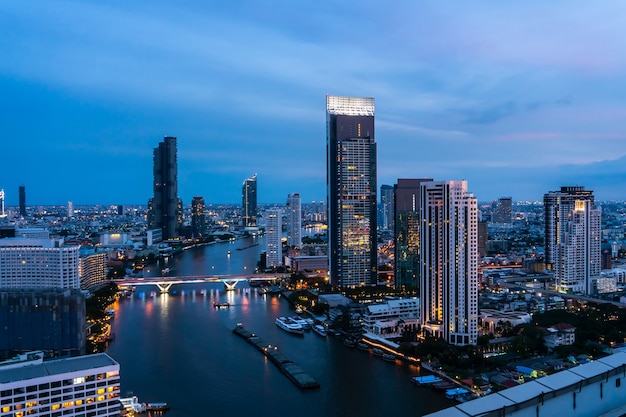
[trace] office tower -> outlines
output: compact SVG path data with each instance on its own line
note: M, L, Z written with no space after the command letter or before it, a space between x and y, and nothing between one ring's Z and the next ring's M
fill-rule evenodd
M84 356L43 361L42 352L29 352L8 361L0 363L0 378L2 389L2 403L0 407L4 416L94 416L111 417L120 415L120 365L105 353ZM15 410L15 412L6 413L6 410Z
M301 228L302 223L301 200L299 193L288 194L287 205L287 219L288 229L287 244L291 247L301 247Z
M558 191L553 191L544 195L545 232L545 253L547 266L553 269L555 278L555 286L558 291L567 292L591 293L594 280L599 277L601 265L601 208L595 207L593 192L581 186L564 186Z
M266 210L266 267L276 267L282 265L282 210L277 209Z
M26 196L25 187L26 186L23 185L19 186L19 212L20 216L25 217L26 215Z
M420 318L423 332L442 338L449 343L457 345L471 345L476 344L478 333L477 230L478 211L476 198L467 192L467 181L436 181L423 183L421 187L421 212L422 228L420 238L421 281L420 290Z
M6 357L12 352L18 351L41 350L52 356L75 356L85 354L86 336L86 318L85 295L80 289L27 288L29 289L0 289L0 357Z
M151 229L160 228L164 240L177 238L181 219L180 212L180 202L178 197L177 168L177 141L176 137L165 136L162 142L153 151L153 182L154 197L148 204L152 211L149 215L150 222L149 226Z
M374 99L332 96L326 95L327 144L327 194L328 216L329 271L331 285L341 287L354 287L366 285L375 285L377 281L377 223L376 146L374 134Z
M419 256L420 222L419 209L420 211L421 184L434 180L426 178L422 179L398 179L398 183L394 185L394 207L395 227L394 234L395 260L394 271L396 288L400 290L415 290L419 288L420 261Z
M70 218L74 217L74 206L72 201L68 201L67 206L67 217Z
M95 253L79 256L79 268L80 288L83 290L97 289L107 282L107 267L106 265L107 257L106 253L103 252L99 253Z
M244 228L255 228L257 225L257 176L255 173L253 176L244 180L242 187L242 224Z
M512 197L503 197L498 199L493 215L492 222L497 223L512 223Z
M123 205L117 205L117 216L118 214L120 216L124 214L124 209Z
M192 198L192 210L191 214L192 226L192 234L193 238L199 238L203 236L205 232L206 225L204 212L205 210L205 203L203 197L197 196Z
M484 221L478 221L478 256L481 258L488 256L488 222Z
M381 185L380 190L381 193L380 200L382 215L382 226L381 224L383 230L394 230L394 187L387 185Z
M0 189L0 202L1 206L0 217L4 218L5 216L6 218L5 209L5 196L4 189Z
M9 289L34 288L49 288L80 289L80 282L78 266L79 260L79 246L65 246L62 240L38 239L6 238L0 240L0 288Z

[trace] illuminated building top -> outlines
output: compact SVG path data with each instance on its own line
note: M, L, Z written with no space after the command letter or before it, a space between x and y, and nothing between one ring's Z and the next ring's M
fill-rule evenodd
M326 95L327 113L330 114L354 116L374 116L374 98L369 98L347 97Z

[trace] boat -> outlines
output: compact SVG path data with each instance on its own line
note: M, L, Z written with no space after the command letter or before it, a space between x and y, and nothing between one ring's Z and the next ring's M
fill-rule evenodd
M133 397L121 398L119 400L125 410L129 412L136 413L142 413L146 411L146 403L140 403L137 396L131 396Z
M373 351L374 355L379 356L383 356L384 352L381 348L375 347L374 346Z
M228 302L214 302L213 305L216 308L226 308L230 307L230 303Z
M157 402L153 403L148 403L146 406L146 410L149 411L165 411L170 409L170 407L167 403L163 402Z
M115 314L115 310L112 308L110 308L106 310L106 315L111 316L109 317L113 317Z
M290 333L302 335L304 334L304 330L301 325L292 321L286 317L279 317L275 319L275 324L280 328Z
M345 340L344 338L343 344L348 347L355 347L357 342L356 341L355 339L350 338L346 338Z
M288 318L291 322L298 324L304 329L309 331L312 327L312 323L303 318L302 318L298 316L293 316Z
M361 350L369 350L369 346L366 343L362 342L358 342L357 344L357 348Z
M393 354L389 353L384 353L382 357L383 360L391 362L395 362L396 358L397 357Z
M327 336L327 332L324 326L319 324L318 325L314 325L312 329L313 329L314 332L323 337L325 337Z
M453 388L456 387L456 384L452 382L448 381L442 381L440 382L434 383L431 385L433 389L440 390L448 390Z
M171 270L172 269L168 267L163 269L162 270L161 272L163 276L167 275Z
M451 399L457 399L469 393L469 390L466 389L461 387L460 387L455 388L446 390L446 398Z
M434 375L427 375L425 376L420 376L412 377L410 380L418 385L427 385L436 383L444 381L440 378Z

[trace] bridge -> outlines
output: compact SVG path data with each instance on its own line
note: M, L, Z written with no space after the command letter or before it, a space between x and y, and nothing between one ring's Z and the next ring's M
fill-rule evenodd
M279 274L265 273L267 274L256 274L252 276L248 275L218 275L196 276L175 276L115 279L111 280L120 287L133 287L138 286L153 285L157 286L162 293L168 293L173 284L208 283L212 283L219 282L223 283L228 291L234 290L238 282L245 281L249 282L262 281L273 281L277 279L285 277L285 273Z

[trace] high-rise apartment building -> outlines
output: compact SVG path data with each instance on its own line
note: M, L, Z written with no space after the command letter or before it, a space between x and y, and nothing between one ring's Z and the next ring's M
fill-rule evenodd
M276 267L282 265L282 210L278 209L270 209L265 212L266 218L266 263L267 267Z
M394 187L389 185L381 185L380 190L381 195L380 196L381 214L382 225L378 225L384 230L394 230Z
M421 211L420 258L421 264L420 307L420 318L423 331L455 345L476 345L478 334L478 324L477 231L478 216L477 199L467 191L467 181L436 181L423 183L421 187Z
M84 356L43 361L43 354L39 352L30 352L7 361L0 363L0 385L2 389L2 401L0 411L2 416L94 416L111 417L120 415L120 365L105 353Z
M177 137L166 136L162 142L153 150L153 186L154 196L148 204L152 211L148 215L150 222L149 226L151 229L158 228L162 230L163 240L172 239L178 236L179 228L182 221L182 203L178 197L177 168Z
M79 246L65 246L62 240L36 239L6 238L0 240L0 288L6 289L39 288L53 288L80 289L79 264Z
M593 284L600 274L601 264L601 207L595 207L593 192L581 186L564 186L558 191L554 191L544 194L545 235L545 248L546 264L554 271L555 285L558 291L567 292L577 292L587 294L593 292Z
M26 186L23 185L19 186L19 215L23 217L27 216L26 215L26 194L25 187Z
M503 197L498 199L496 206L493 213L492 222L497 223L511 223L512 219L512 197Z
M32 350L40 350L51 356L75 356L85 354L86 340L86 317L85 294L79 289L30 288L26 289L16 289L0 290L0 358L5 358L13 352L22 352Z
M366 285L375 285L377 281L377 200L376 196L377 190L377 153L374 132L374 99L333 96L326 95L327 146L327 193L328 215L329 271L331 284L340 287L354 287Z
M205 203L203 197L196 196L192 198L191 211L192 230L192 234L193 238L199 238L203 236L206 232L205 209Z
M398 183L394 187L394 206L395 228L394 235L395 257L394 273L396 288L400 290L415 290L419 288L420 266L419 252L420 236L420 215L421 183L434 181L428 177L423 179L398 179Z
M68 201L67 206L67 217L70 218L74 217L74 205L72 201Z
M79 261L79 267L80 287L84 290L88 290L97 289L102 286L107 282L107 267L106 265L107 257L106 253L102 252L100 253L93 253L80 256Z
M244 228L257 228L257 176L255 173L253 176L244 180L242 187L242 224Z
M288 227L287 244L291 247L301 247L302 242L301 238L302 220L301 198L298 193L288 194L287 205L287 223Z

